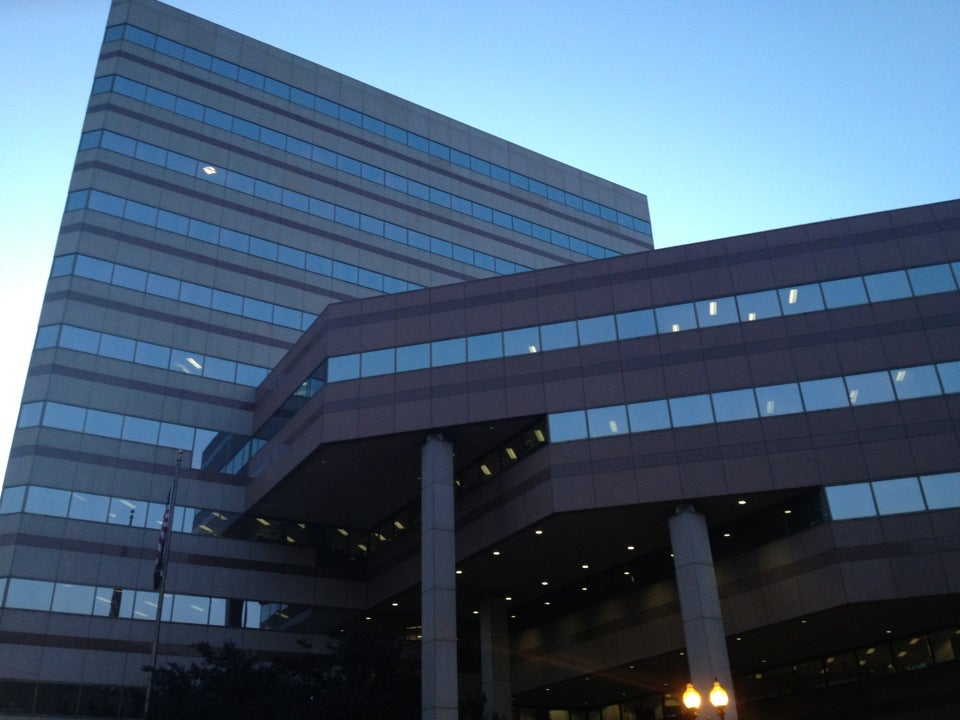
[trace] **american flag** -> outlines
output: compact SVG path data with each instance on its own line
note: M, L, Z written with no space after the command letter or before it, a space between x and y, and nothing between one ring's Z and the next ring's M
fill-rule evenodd
M160 589L165 570L164 564L164 553L167 533L170 525L170 518L172 511L172 489L170 490L166 504L158 538L156 557L153 575L153 589L156 591Z

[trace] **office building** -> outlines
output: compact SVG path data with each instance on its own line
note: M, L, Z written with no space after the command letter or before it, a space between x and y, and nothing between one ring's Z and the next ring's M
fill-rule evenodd
M172 481L179 476L160 650L162 660L190 660L192 643L232 641L267 655L300 652L359 622L408 638L423 658L425 717L515 715L522 720L627 720L676 716L683 684L692 679L704 695L714 675L732 692L728 717L935 716L958 706L960 635L960 405L960 201L654 251L644 197L152 0L116 1L111 9L46 294L0 507L0 711L13 715L136 717L142 705L158 598L152 583L157 534Z

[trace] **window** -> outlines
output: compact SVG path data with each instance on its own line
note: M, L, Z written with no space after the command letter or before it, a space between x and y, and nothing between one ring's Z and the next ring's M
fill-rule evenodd
M680 427L712 423L714 418L709 394L669 399L670 412L674 427Z
M744 389L712 394L713 405L717 421L722 422L756 418L758 414L755 396L752 389Z
M692 303L682 304L657 308L655 311L658 331L663 334L672 332L676 332L694 329L697 327L696 318L696 314Z
M927 508L931 510L960 507L960 472L935 475L921 476L920 481L925 499Z
M780 305L776 291L770 290L740 295L736 298L741 322L749 322L766 318L776 317L781 314Z
M624 405L614 406L587 410L587 418L590 437L595 438L621 434L628 432L627 414Z
M582 439L588 436L585 411L580 410L570 412L556 413L549 415L549 429L551 441L556 442L561 442Z
M805 407L808 412L812 412L826 409L847 407L849 402L845 386L842 378L829 378L820 380L805 381L800 383L800 387Z
M671 424L668 406L666 399L646 402L634 403L627 406L631 432L635 433L669 428Z
M789 414L802 412L803 408L798 386L792 383L787 384L757 388L756 394L760 416L768 416Z
M877 372L850 376L846 377L846 382L849 400L851 405L862 405L892 401L894 397L888 372Z
M848 485L832 486L825 488L831 516L835 520L840 520L875 516L877 513L870 487L868 483L861 483Z
M876 481L871 484L879 514L883 515L923 511L925 508L917 478L916 477Z

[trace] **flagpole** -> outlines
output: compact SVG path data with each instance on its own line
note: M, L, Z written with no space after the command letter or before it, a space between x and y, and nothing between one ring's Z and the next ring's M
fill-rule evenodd
M144 718L148 718L158 655L163 606L167 573L166 569L167 561L170 556L170 548L173 532L173 517L175 512L177 491L180 474L183 451L178 449L175 474L168 497L168 504L164 514L170 513L162 523L159 543L157 563L160 571L160 580L158 590L157 608L149 669L149 680L145 695ZM163 525L169 523L165 533Z

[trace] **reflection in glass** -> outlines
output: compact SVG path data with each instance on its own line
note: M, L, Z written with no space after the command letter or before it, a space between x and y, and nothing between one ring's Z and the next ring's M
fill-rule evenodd
M653 310L639 310L630 312L618 313L616 316L616 321L618 336L621 340L652 335L656 333L656 329Z
M741 321L748 322L767 318L780 316L781 312L776 290L764 291L739 295L736 298Z
M209 617L209 609L210 599L205 597L188 595L176 594L173 599L173 605L172 620L175 622L206 625Z
M831 516L835 520L840 520L875 516L877 513L870 487L866 482L848 485L829 486L825 489Z
M15 578L9 578L5 606L9 608L15 608L33 610L49 611L51 604L54 586L52 582Z
M105 522L109 509L109 498L104 496L74 492L72 495L72 499L69 512L69 517L77 519L99 522Z
M628 428L626 409L623 405L614 406L587 410L587 418L590 437L595 438L626 433Z
M396 367L398 372L410 371L429 368L430 364L430 346L428 342L420 344L398 347L396 351Z
M759 411L761 416L768 416L801 413L803 409L798 387L795 383L756 388L756 393Z
M583 409L571 412L555 413L549 415L549 430L551 441L558 442L581 439L588 437L586 415Z
M575 321L569 321L544 325L540 327L540 332L542 345L542 349L545 351L574 347L578 346L577 326Z
M805 381L800 383L805 409L809 412L835 408L848 407L849 403L846 389L842 378L828 378L819 380Z
M669 403L671 416L674 427L680 427L713 423L713 414L709 395L697 395L670 399Z
M38 486L31 486L28 492L25 507L25 512L62 517L67 517L71 494L69 491Z
M16 513L21 511L26 491L26 486L4 486L0 495L0 514Z
M578 320L578 330L581 345L586 345L614 341L617 337L615 322L612 315L604 316Z
M883 515L923 511L924 503L916 477L876 481L872 482L873 492L879 514Z
M824 306L819 284L815 283L783 289L779 291L780 302L784 315L789 315L823 310Z
M754 392L749 389L744 389L725 392L713 393L712 398L717 421L721 422L734 421L752 418L756 418L758 414Z
M464 338L455 338L451 339L431 342L431 363L433 367L437 367L457 364L465 362L466 356L466 343Z
M658 332L662 334L691 330L697 327L695 310L692 303L686 303L677 305L661 307L655 309Z
M505 331L503 332L504 352L504 356L513 356L539 352L540 348L540 341L539 330L536 326Z
M646 402L634 403L627 406L631 432L642 432L668 428L671 426L668 405L666 399Z
M359 354L343 355L328 358L327 377L327 382L333 382L360 378L360 358Z
M845 377L850 405L862 405L892 401L894 397L888 372L875 372L849 376Z
M469 361L477 361L502 357L503 353L503 341L501 332L496 332L487 334L471 336L467 338L467 355Z
M914 295L924 295L957 290L957 285L948 264L938 265L908 269L907 273Z
M700 328L739 322L735 298L731 297L724 297L711 300L697 302L695 307Z
M891 272L874 274L865 276L864 279L871 302L887 301L911 296L911 289L906 274L902 269Z
M92 586L75 585L64 583L57 583L55 589L53 598L52 609L55 612L71 613L88 615L92 612L95 590Z
M941 389L935 368L928 365L891 371L890 373L897 398L901 400L913 398L941 395Z
M370 351L362 353L361 358L361 371L363 377L369 377L393 373L395 369L395 352L393 348L380 350Z
M866 304L867 297L862 278L857 277L838 280L822 282L821 287L827 308L831 309Z
M941 381L942 386L945 393L960 393L960 361L937 364L936 368Z
M955 472L935 475L921 476L920 480L927 508L931 510L960 507L960 472Z

